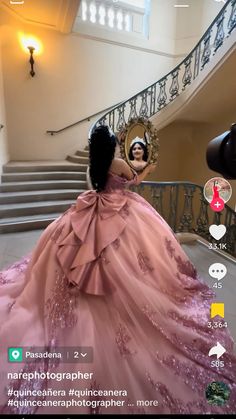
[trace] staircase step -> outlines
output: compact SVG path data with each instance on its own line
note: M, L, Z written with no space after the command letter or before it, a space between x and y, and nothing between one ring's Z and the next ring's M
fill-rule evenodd
M88 157L84 157L76 155L68 155L67 158L68 161L79 164L84 164L88 165L89 161L89 158Z
M52 161L48 162L42 161L44 162L10 162L4 165L2 169L4 174L5 173L28 172L37 172L62 171L73 172L76 170L79 172L86 172L87 168L87 164L77 164L67 161Z
M29 191L50 189L54 190L55 189L62 189L68 190L72 189L76 190L87 189L87 181L67 180L46 180L48 181L16 182L7 182L1 185L0 186L0 192L5 192L3 193L12 192ZM0 196L4 196L1 193Z
M62 214L63 213L52 213L52 214L30 215L26 216L6 218L6 219L0 221L0 233L7 233L23 231L39 229L45 228L47 226Z
M51 201L39 202L17 203L5 205L0 205L0 218L17 217L39 214L62 213L68 209L71 205L76 203L76 199L70 200L68 199L66 200ZM0 220L1 223L4 220Z
M84 192L84 189L70 189L66 190L56 189L51 189L47 190L26 191L18 192L6 192L0 193L0 205L23 203L32 202L36 202L52 200L76 199L80 193Z
M86 180L86 173L84 172L68 171L56 171L50 172L44 171L46 172L29 172L7 173L3 173L1 177L2 182L20 182L25 181L56 180Z
M80 150L76 151L75 155L89 158L89 151L87 150Z
M0 186L0 233L30 230L44 228L72 205L75 205L77 197L87 189L86 175L88 158L87 153L77 156L76 162L71 162L67 160L57 161L13 161L8 163L3 166L3 172L1 178L3 183Z

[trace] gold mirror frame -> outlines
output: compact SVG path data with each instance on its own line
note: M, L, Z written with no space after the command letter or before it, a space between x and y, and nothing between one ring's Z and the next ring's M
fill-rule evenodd
M158 156L159 145L159 141L157 137L157 131L154 127L150 120L142 117L130 119L130 121L122 127L118 134L118 138L120 138L120 150L121 158L125 160L132 168L138 172L142 172L145 167L150 164L156 164ZM140 169L136 168L132 165L132 160L129 159L129 152L131 143L137 136L143 139L145 135L145 142L147 146L148 155L145 166Z

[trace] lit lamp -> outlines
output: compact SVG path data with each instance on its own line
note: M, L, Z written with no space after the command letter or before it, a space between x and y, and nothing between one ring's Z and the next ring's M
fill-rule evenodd
M30 52L30 57L29 62L31 66L30 74L33 78L35 74L34 67L35 62L34 59L35 55L41 55L43 51L43 46L41 41L33 35L29 34L27 35L21 32L18 33L18 38L22 49L25 53L29 54Z
M31 66L31 70L30 73L32 77L35 75L34 66L34 62L33 55L35 48L32 46L27 46L28 49L30 53L30 59L29 61Z

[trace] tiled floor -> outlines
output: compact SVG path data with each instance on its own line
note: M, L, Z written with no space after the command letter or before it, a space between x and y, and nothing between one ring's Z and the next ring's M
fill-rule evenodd
M32 231L16 233L0 234L0 270L2 270L18 260L22 257L25 256L32 251L37 242L37 241L43 230L36 230Z
M204 279L207 284L211 287L215 281L209 276L208 271L209 267L212 263L219 262L224 264L227 268L227 276L222 280L223 288L216 291L216 301L223 302L225 303L225 311L227 320L233 337L236 341L236 310L235 306L236 284L235 278L236 264L233 260L228 259L209 249L201 243L195 241L181 245L197 269L200 276ZM0 270L2 270L32 251L37 242L37 241L43 230L37 230L35 231L5 234L0 234Z

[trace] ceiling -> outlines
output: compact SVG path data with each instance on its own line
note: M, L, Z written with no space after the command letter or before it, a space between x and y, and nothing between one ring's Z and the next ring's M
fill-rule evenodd
M80 4L80 0L1 0L0 5L5 10L10 13L23 22L62 32L65 33L70 33Z

